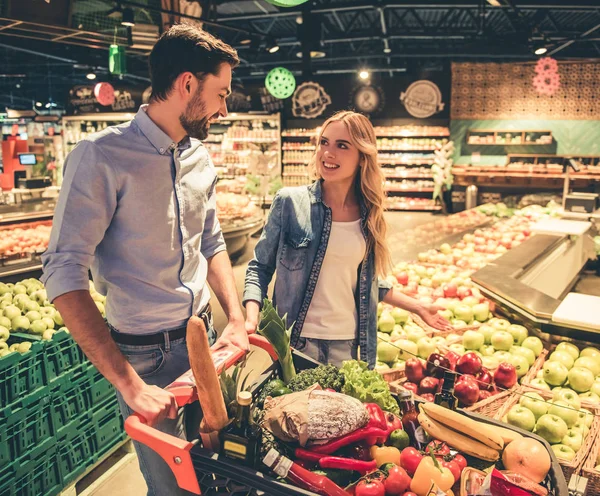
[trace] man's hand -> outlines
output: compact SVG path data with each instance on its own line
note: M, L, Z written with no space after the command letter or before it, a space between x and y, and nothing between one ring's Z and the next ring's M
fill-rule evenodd
M142 381L141 385L136 387L121 391L124 400L131 409L145 418L150 426L157 424L167 418L173 419L177 418L178 408L175 397L173 394L164 389L146 384Z
M418 312L419 315L427 324L436 329L444 331L453 329L448 321L440 315L439 315L438 311L443 310L443 307L433 304L424 304Z
M224 330L220 338L218 339L213 348L215 350L225 348L232 345L244 351L249 351L249 342L244 320L236 320L234 321L230 321Z

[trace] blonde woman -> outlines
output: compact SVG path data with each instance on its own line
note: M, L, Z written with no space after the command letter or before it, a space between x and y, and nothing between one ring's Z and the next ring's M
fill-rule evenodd
M446 328L446 321L437 314L438 307L425 305L391 288L383 279L391 267L390 253L386 240L387 227L384 217L384 177L377 160L376 136L372 125L366 116L347 111L338 113L325 122L318 137L316 152L311 164L316 172L318 180L309 186L282 189L274 199L268 220L246 273L244 300L247 312L246 329L254 333L258 324L260 308L274 273L277 273L273 299L281 314L287 314L288 325L293 325L290 345L320 362L340 366L342 361L357 357L357 348L361 358L373 367L376 361L377 331L377 302L383 301L418 314L433 327Z

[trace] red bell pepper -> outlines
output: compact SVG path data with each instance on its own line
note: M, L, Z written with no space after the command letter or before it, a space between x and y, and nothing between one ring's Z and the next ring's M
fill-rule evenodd
M384 412L378 404L374 403L365 403L364 405L369 413L370 419L366 427L373 427L384 430L387 430L387 425L386 416Z
M316 446L312 446L310 449L315 452L325 454L331 454L345 446L365 440L370 444L375 444L375 442L378 438L386 436L388 430L384 430L373 427L367 427L369 426L356 430L346 435L323 444Z
M319 465L323 468L357 471L363 475L369 472L376 470L377 466L375 460L367 461L351 459L342 457L327 456L319 459Z

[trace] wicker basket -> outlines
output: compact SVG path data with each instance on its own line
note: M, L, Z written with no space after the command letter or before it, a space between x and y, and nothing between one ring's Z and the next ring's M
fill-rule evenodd
M599 444L600 426L600 410L592 408L586 407L594 416L593 422L581 448L577 453L575 458L570 462L558 459L567 481L569 481L572 475L580 470L585 460L587 455L596 452L596 457L600 448ZM528 392L534 392L539 394L546 400L552 400L552 392L526 386L522 386L513 397L509 398L505 405L499 410L496 418L500 420L508 413L510 409L518 403L521 396ZM589 492L586 494L600 494L600 473L596 471L599 487L599 492Z
M480 401L469 407L465 408L465 410L474 412L498 420L501 418L498 413L506 403L511 402L517 391L514 387L510 389Z
M600 471L595 470L596 462L598 455L600 452L600 429L596 434L596 438L592 440L591 449L587 457L584 461L580 474L588 479L587 486L587 494L594 495L600 495Z

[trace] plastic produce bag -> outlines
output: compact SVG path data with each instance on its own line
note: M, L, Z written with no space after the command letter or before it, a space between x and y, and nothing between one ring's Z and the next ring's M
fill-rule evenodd
M483 473L472 474L470 488L467 496L548 496L548 491L542 486L535 483L523 475L514 472L494 470L482 480Z

